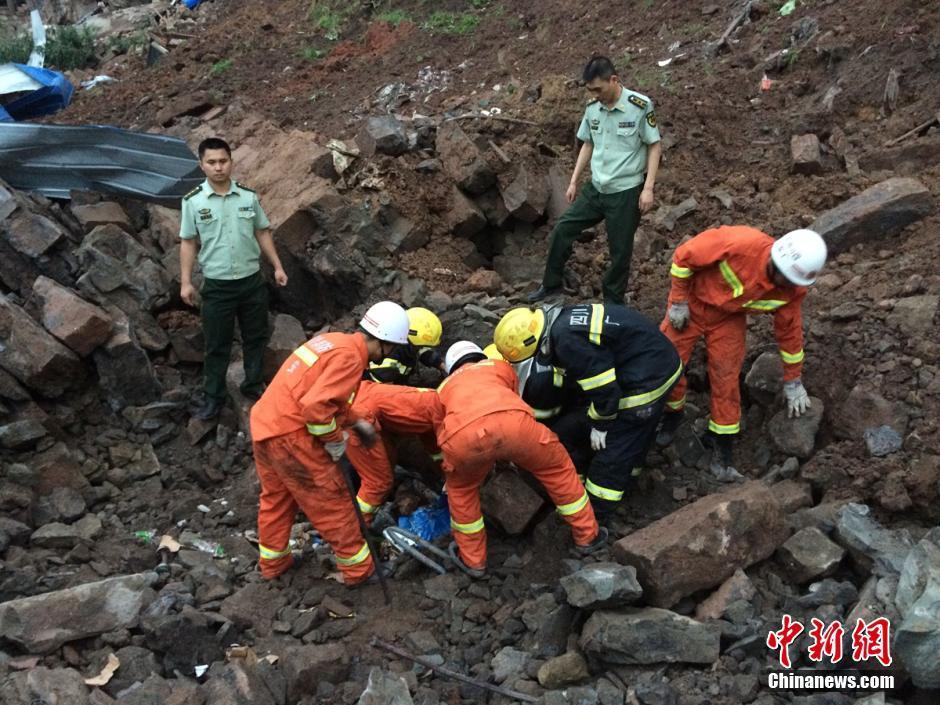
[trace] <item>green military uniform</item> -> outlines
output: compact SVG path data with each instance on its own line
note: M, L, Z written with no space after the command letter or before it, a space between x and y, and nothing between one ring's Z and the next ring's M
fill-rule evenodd
M225 376L229 364L236 318L240 327L243 349L245 378L241 388L243 393L255 395L263 391L262 358L268 335L268 293L260 269L260 247L255 233L270 226L255 192L233 181L228 192L222 195L216 193L207 180L184 197L182 204L180 239L199 238L200 244L198 259L204 279L201 291L201 314L205 341L204 386L206 397L224 399L226 395Z
M616 104L611 109L597 100L588 105L577 134L579 140L593 144L591 163L591 181L583 187L579 196L560 218L553 229L543 282L545 288L556 288L562 285L564 265L571 253L572 246L583 230L605 220L607 228L611 263L603 279L604 300L622 304L631 262L634 235L639 221L639 198L645 179L648 146L661 140L652 101L648 97L624 88Z

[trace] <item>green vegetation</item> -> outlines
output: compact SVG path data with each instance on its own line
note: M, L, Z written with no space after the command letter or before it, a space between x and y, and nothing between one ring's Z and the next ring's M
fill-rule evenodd
M210 69L209 74L210 76L215 77L222 75L230 69L233 65L233 60L227 58L215 62Z
M93 33L87 28L80 29L70 26L52 28L47 35L44 56L44 63L46 67L63 71L91 67L97 63ZM25 64L33 47L31 36L17 33L4 25L0 30L0 63L15 62Z
M318 48L310 46L303 48L300 53L301 57L308 61L314 62L324 57L329 52Z
M318 29L322 31L326 39L333 41L339 39L346 21L355 8L355 3L351 3L344 0L312 0L308 14L309 19Z
M411 19L405 11L398 9L394 10L387 10L381 13L377 16L377 20L386 22L394 27L398 27L403 21L411 21Z
M481 9L486 8L489 4L491 0L469 0L471 5L476 9Z
M468 13L458 13L443 11L435 11L428 18L424 25L425 29L435 34L456 35L466 35L472 33L479 24L480 20L478 16Z
M132 34L114 35L108 38L108 48L116 54L125 54L131 51L146 47L150 42L150 38L145 29L140 29Z
M25 63L28 59L30 53L32 49L32 40L28 35L22 34L18 35L9 27L5 24L0 24L0 63L6 63L10 62L19 63Z

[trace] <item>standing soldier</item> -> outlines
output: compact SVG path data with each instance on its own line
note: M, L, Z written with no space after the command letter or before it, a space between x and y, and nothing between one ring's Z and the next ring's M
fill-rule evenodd
M288 279L277 253L267 218L254 191L230 179L233 166L230 146L220 138L209 138L201 142L198 149L200 167L207 177L203 183L184 197L182 204L180 236L181 299L190 306L196 306L196 292L192 282L192 274L197 255L204 279L201 291L201 314L205 343L203 404L193 415L200 419L209 419L218 415L224 405L226 394L226 373L229 364L236 318L241 332L245 376L240 390L249 399L257 400L263 391L262 358L268 335L268 292L259 266L261 252L274 267L274 279L278 286L286 286Z
M527 297L529 302L536 302L561 291L564 267L574 243L584 230L604 220L606 224L611 263L603 279L603 294L605 301L622 305L628 280L634 237L640 216L651 208L654 200L653 190L661 157L660 135L652 102L648 97L622 87L611 61L605 57L595 57L584 67L583 78L588 90L595 98L586 109L576 137L583 142L565 197L572 204L556 223L551 235L547 262L541 286ZM592 177L576 199L578 180L589 162Z

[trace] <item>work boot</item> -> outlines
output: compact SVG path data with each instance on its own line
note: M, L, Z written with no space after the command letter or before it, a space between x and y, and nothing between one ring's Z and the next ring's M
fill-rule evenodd
M451 559L458 568L472 578L479 579L485 577L486 573L485 568L472 568L466 565L460 557L457 547L456 542L451 542L448 548L448 553Z
M356 588L362 586L366 586L380 584L382 577L387 578L391 578L394 573L394 565L384 562L376 565L375 571L364 580L349 586L351 588Z
M543 285L540 285L537 289L526 296L526 300L530 303L535 303L544 299L550 296L553 296L562 293L563 290L561 286L547 288Z
M712 456L709 469L719 482L735 482L745 479L743 475L738 472L734 466L732 449L733 445L733 436L729 435L708 433L706 437L707 443L712 449Z
M224 406L224 400L212 397L206 397L202 405L193 412L192 417L201 420L209 420L218 416Z
M663 414L659 429L657 433L655 441L657 446L661 448L667 447L672 443L681 424L683 419L683 413L681 412L667 412Z
M599 526L599 531L596 537L589 544L583 545L575 545L575 550L579 555L584 556L590 555L606 547L607 540L609 536L609 530L604 526Z

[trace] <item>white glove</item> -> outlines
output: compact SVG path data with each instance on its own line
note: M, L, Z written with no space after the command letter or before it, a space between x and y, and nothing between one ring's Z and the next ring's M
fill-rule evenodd
M343 431L342 436L342 440L324 443L324 447L326 451L330 456L334 462L338 462L345 452L347 446L348 436L347 432Z
M590 438L591 448L595 452L606 448L606 441L607 431L602 431L593 428L591 429Z
M687 325L689 318L689 304L686 302L675 302L668 307L668 319L673 328L679 331L683 330Z
M788 412L788 418L800 417L811 405L809 397L800 379L797 379L784 383L783 387L787 402Z

